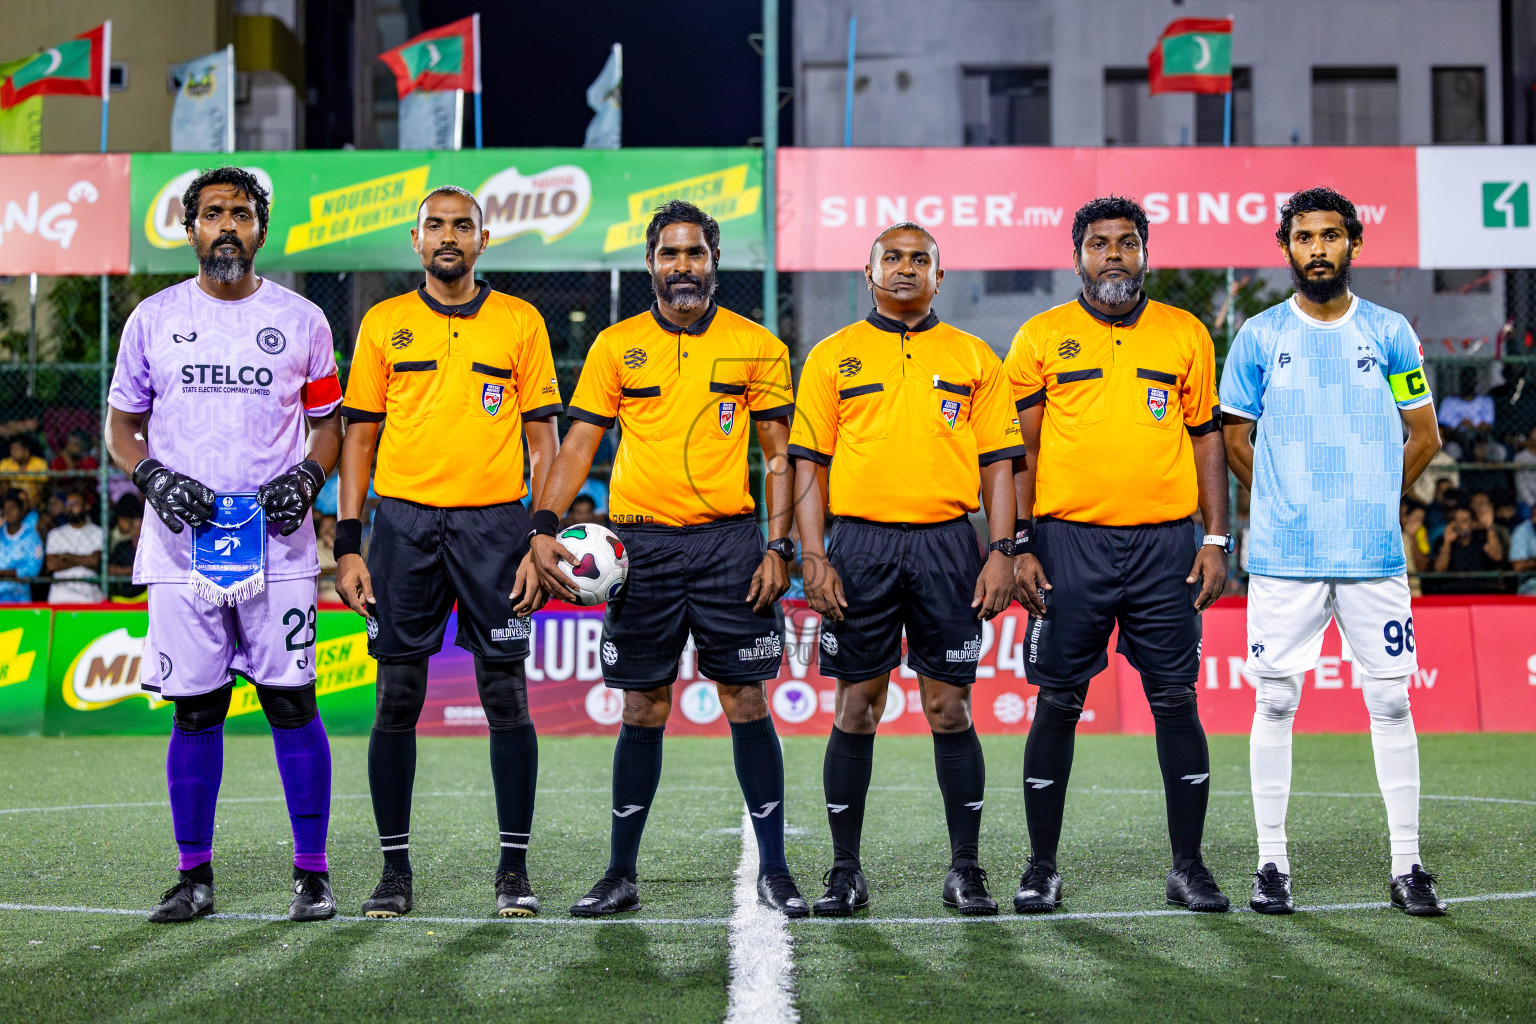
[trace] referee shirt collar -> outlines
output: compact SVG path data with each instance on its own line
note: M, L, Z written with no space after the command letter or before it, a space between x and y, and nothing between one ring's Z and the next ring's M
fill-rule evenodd
M883 331L905 335L927 331L939 325L940 320L934 311L930 308L928 314L915 325L909 326L903 321L887 317L879 313L877 309L872 309L865 320L876 328Z
M417 293L423 303L434 312L440 315L467 317L476 315L491 291L489 283L482 280L477 282L478 291L473 299L458 305L445 305L434 299L427 291L424 284L418 286Z
M663 316L660 310L659 301L653 301L650 312L658 326L666 332L674 334L686 334L692 336L701 336L709 329L718 310L716 303L711 300L705 314L692 324L686 327L681 327L673 323Z
M1110 316L1097 309L1087 302L1081 293L1077 298L1079 305L1093 317L1097 320L1108 325L1117 325L1127 327L1134 327L1148 304L1148 297L1143 289L1137 304L1128 313L1117 316Z

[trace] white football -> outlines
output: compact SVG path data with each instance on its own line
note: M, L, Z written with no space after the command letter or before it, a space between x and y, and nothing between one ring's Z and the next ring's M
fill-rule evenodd
M570 578L578 593L577 603L584 606L600 605L617 595L626 581L629 564L627 553L621 540L607 528L593 524L576 524L560 531L556 539L575 559L574 564L561 563L561 567Z

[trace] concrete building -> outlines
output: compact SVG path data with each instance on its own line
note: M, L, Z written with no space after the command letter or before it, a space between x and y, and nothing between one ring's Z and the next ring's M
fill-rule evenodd
M1235 17L1233 143L1238 145L1503 143L1501 0L881 0L795 0L793 25L795 146L843 146L849 16L858 16L851 140L857 146L1104 145L1221 145L1223 98L1147 93L1147 54L1168 22L1185 17ZM1405 270L1357 269L1356 291L1408 315L1426 341L1495 335L1505 318L1504 272ZM941 314L1004 350L1021 321L1078 293L1077 280L1066 262L1060 271L953 273L946 280ZM811 344L869 306L868 295L845 274L802 274L795 284L802 345ZM1287 275L1275 268L1260 275L1283 295Z

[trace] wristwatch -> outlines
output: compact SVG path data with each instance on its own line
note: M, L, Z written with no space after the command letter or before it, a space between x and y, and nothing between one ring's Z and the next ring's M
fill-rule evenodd
M1016 543L1014 537L1008 537L992 542L989 546L989 551L998 551L1009 557L1015 556L1016 552Z
M767 550L779 555L787 563L793 563L797 555L796 543L791 539L786 537L770 541L766 544Z
M1202 546L1221 546L1226 554L1231 555L1235 549L1235 539L1231 534L1219 535L1208 534L1203 536Z

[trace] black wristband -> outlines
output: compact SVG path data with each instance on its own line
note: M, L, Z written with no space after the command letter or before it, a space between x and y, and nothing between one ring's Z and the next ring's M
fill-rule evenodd
M560 517L550 510L542 509L531 514L532 527L531 536L546 536L555 537L560 527Z
M147 457L138 464L133 471L132 476L133 483L138 487L141 492L147 492L149 479L159 470L165 468L161 462L151 457Z
M1030 519L1016 519L1014 533L1014 554L1033 554L1035 550L1034 524Z
M335 537L333 545L333 554L338 559L345 555L361 555L362 523L360 519L339 519L335 525Z

